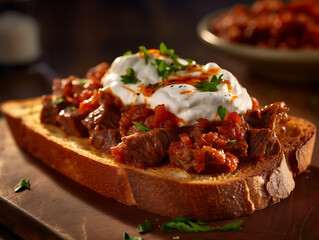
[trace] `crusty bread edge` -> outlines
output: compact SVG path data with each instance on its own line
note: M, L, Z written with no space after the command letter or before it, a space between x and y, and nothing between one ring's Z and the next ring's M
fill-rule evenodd
M186 216L204 220L212 220L236 218L245 215L250 214L256 210L265 208L289 196L294 187L294 180L284 155L279 156L281 164L270 170L256 176L251 176L246 179L237 179L216 184L212 184L208 181L188 181L184 179L165 178L155 173L120 164L110 164L92 159L64 147L40 135L36 130L31 128L20 118L11 113L9 105L19 104L25 101L10 101L1 105L1 110L6 118L15 139L19 145L51 167L72 179L107 197L113 198L119 202L129 205L135 205L150 212L170 217L177 217ZM298 152L298 157L307 157L306 163L310 162L311 155L305 153L310 151L314 141L314 136Z
M314 148L316 136L316 127L310 122L304 119L300 120L299 118L299 121L301 121L301 124L313 126L313 132L311 137L301 146L295 151L294 156L290 161L295 161L291 164L295 166L295 169L293 169L294 176L301 174L303 172L310 166ZM289 119L293 121L298 121L298 118L297 118L293 116L289 116Z

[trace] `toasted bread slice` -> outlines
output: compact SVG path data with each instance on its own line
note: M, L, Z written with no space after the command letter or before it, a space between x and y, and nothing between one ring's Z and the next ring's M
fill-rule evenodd
M40 97L31 99L10 101L2 104L1 109L18 144L48 165L77 182L86 186L107 197L113 198L119 202L129 205L134 205L150 212L170 217L178 217L185 216L203 220L212 220L236 218L270 206L289 196L295 185L293 177L293 170L296 174L305 170L310 163L316 131L315 126L311 123L302 119L291 117L286 130L281 132L280 138L282 142L283 150L281 154L274 158L252 163L241 164L237 170L232 173L224 174L212 174L208 175L190 174L183 170L166 166L149 168L145 170L114 162L111 157L96 150L87 143L87 139L67 135L57 127L40 123L39 117L42 106ZM295 136L294 128L298 128L299 137Z

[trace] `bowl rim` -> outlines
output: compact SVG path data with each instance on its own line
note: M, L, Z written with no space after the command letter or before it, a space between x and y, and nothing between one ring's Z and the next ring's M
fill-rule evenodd
M230 55L234 55L238 57L242 57L267 61L272 61L275 59L276 61L293 62L308 62L310 63L319 62L319 50L308 51L292 50L268 49L259 48L259 47L247 44L230 42L219 37L214 34L209 30L213 20L220 14L228 10L229 8L212 12L208 14L201 18L197 25L197 33L201 40L212 47L222 50Z

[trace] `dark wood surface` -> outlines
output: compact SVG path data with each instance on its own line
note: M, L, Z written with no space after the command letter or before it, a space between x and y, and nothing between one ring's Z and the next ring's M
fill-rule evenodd
M319 127L319 78L313 82L304 83L302 79L296 83L284 82L276 82L269 78L252 74L245 64L229 58L203 44L196 34L196 25L201 17L216 10L232 6L239 1L233 0L202 0L198 1L184 0L175 0L149 1L145 0L131 1L73 0L67 1L45 0L33 0L29 12L35 16L40 25L43 54L39 65L33 65L26 68L5 68L0 65L0 101L37 96L49 92L51 82L54 77L64 77L71 74L83 76L88 68L102 61L111 62L114 58L128 50L136 51L141 44L155 49L162 40L170 48L174 48L180 56L192 58L201 64L211 61L216 62L222 67L232 72L247 89L251 95L257 97L262 105L284 100L291 107L290 114L306 118ZM90 239L122 239L122 232L126 231L134 235L136 226L147 218L158 225L168 220L137 209L133 207L127 207L105 198L53 171L17 147L13 141L3 120L0 121L0 239L18 239L17 234L26 238L46 239L53 238ZM158 228L152 233L144 235L144 239L171 239L178 235L182 239L318 239L319 209L318 205L319 147L317 136L312 165L310 172L303 174L296 179L296 188L290 197L278 205L245 217L242 231L229 233L171 234L161 234ZM31 177L32 190L15 194L12 187L23 177ZM227 222L209 223L218 226ZM251 3L253 0L244 0L240 2Z
M243 239L299 239L306 240L319 238L318 213L319 215L319 167L311 166L307 172L297 177L296 182L296 187L289 198L274 206L257 212L249 216L243 217L243 227L242 231L226 232L186 233L176 232L163 234L158 226L169 221L169 219L140 210L135 207L129 207L106 198L72 181L51 169L19 148L15 143L5 123L2 119L0 125L0 173L0 221L15 233L25 239L122 239L123 232L127 232L133 235L137 236L136 226L148 219L155 225L155 230L142 236L146 239L172 239L177 236L181 239L228 239L232 240ZM32 189L14 193L14 185L21 179L26 177L30 179ZM213 226L221 226L232 221L220 221L216 222L208 222L207 224ZM314 161L318 162L318 156L314 156Z

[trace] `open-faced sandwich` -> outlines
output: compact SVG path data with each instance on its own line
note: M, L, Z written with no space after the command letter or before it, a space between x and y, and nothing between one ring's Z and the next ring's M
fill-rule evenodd
M189 59L183 59L162 43L158 49L146 49L143 45L136 54L128 52L114 60L113 64L102 63L89 70L84 79L74 76L53 81L52 94L37 98L22 100L15 100L4 103L1 109L8 122L17 143L33 155L61 173L107 197L113 198L119 202L129 205L133 205L153 213L171 217L188 217L204 220L226 219L239 217L270 206L289 196L295 185L294 176L304 171L310 165L316 131L315 126L306 120L287 115L289 108L284 102L276 102L264 107L259 105L257 100L249 95L230 72L221 68L215 63L200 65Z

